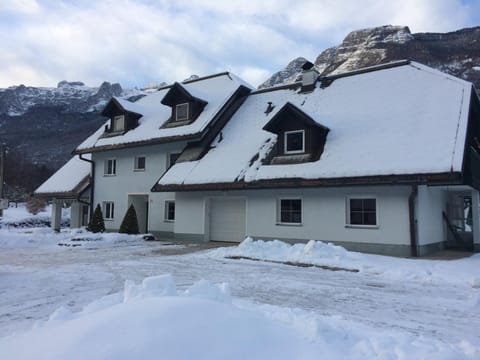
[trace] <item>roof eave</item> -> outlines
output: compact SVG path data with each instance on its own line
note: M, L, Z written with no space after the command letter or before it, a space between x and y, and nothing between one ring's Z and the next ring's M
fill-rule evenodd
M77 198L89 187L91 183L91 179L90 175L86 175L72 190L67 191L53 192L34 192L34 196L42 198L55 198L70 199Z
M123 149L127 148L143 146L160 144L173 142L180 141L198 139L203 136L203 132L192 133L194 134L183 135L179 135L159 138L139 141L131 142L127 143L98 146L81 149L76 149L71 153L74 155L113 150Z
M239 190L277 188L319 187L354 186L381 185L417 185L421 184L434 185L458 185L463 184L463 175L459 172L449 172L445 173L412 174L398 175L387 175L352 177L330 178L312 179L294 178L261 180L249 182L242 181L217 183L189 184L171 184L163 185L157 184L152 188L152 192L192 191L219 190Z

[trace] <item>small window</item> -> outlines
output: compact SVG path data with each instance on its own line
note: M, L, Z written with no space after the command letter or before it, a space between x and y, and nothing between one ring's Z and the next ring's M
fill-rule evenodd
M189 118L189 104L187 103L183 103L181 104L177 104L176 106L175 113L176 113L175 117L175 121L181 121L188 120Z
M113 118L113 122L112 127L113 125L112 131L115 132L124 131L125 129L125 116L123 115L118 115Z
M348 225L363 226L377 226L377 215L376 198L349 198L347 203L348 207L348 211L347 213L348 217L347 222Z
M104 218L106 220L113 220L114 218L114 203L112 202L103 202L103 206Z
M146 167L146 157L144 156L137 156L136 158L135 156L134 171L144 171Z
M171 167L171 166L175 164L181 153L170 153L169 155L168 153L167 164L167 169Z
M104 165L104 175L111 176L116 175L116 160L114 159L106 159Z
M175 219L175 202L173 201L165 201L165 221L174 221Z
M278 222L282 224L301 224L302 220L302 199L279 199L279 207Z
M284 139L284 150L285 154L290 154L301 153L305 152L305 145L304 147L305 139L305 134L304 130L298 130L294 131L289 131L285 132Z

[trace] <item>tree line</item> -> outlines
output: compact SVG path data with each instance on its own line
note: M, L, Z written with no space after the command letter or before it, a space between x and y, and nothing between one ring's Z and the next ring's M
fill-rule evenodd
M6 147L7 148L4 159L4 197L13 201L21 201L25 200L26 195L30 194L57 170L44 164L36 163L29 159L23 151Z

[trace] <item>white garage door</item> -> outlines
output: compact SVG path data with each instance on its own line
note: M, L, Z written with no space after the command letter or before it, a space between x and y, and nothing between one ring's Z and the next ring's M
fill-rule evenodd
M246 220L245 199L239 198L215 198L210 200L210 240L215 241L219 241L240 242L244 240L246 228Z

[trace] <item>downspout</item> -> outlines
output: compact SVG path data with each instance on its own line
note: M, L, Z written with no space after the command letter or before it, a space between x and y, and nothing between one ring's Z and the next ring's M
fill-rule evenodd
M82 157L83 154L79 154L79 158L84 161L89 162L91 165L91 179L90 198L90 203L85 203L90 206L89 207L89 215L90 219L92 218L94 209L93 208L94 185L95 173L95 162L92 160ZM77 199L81 202L83 202L84 201L80 201L80 199ZM80 193L79 196L80 197L82 193Z
M411 255L415 257L419 257L418 250L418 243L416 231L415 202L418 192L418 185L412 185L412 189L408 199L409 209L410 235Z

